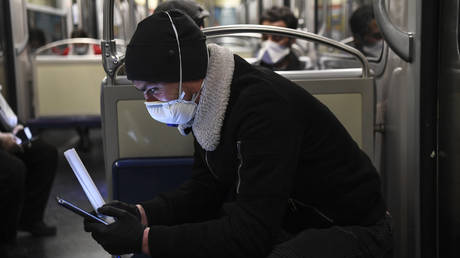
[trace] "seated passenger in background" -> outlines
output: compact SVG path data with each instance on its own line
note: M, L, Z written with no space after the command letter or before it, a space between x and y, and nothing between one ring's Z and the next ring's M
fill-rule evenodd
M73 44L72 49L72 53L75 55L81 55L92 54L87 52L89 52L89 46L88 44L80 43L76 43L78 44ZM74 29L71 34L71 38L88 38L88 34L82 29ZM102 53L100 46L96 44L91 44L92 46L93 54L98 55Z
M372 6L368 5L363 5L354 11L349 21L350 29L352 30L354 47L361 51L365 55L369 57L374 57L379 58L382 51L383 45L383 38L381 33L377 25L376 19L375 19Z
M306 65L305 62L299 60L298 56L293 52L291 47L295 40L294 38L280 36L268 34L264 34L262 37L262 46L257 56L258 61L255 63L273 70L304 70ZM298 24L298 20L288 7L282 6L284 7L273 6L273 7L263 12L260 19L260 24L267 25L291 28L292 29L297 29Z
M155 13L177 9L183 12L191 17L192 19L201 29L205 27L204 20L206 18L209 16L209 12L202 6L195 1L191 0L171 0L165 1L160 3L156 8L154 12Z
M56 54L63 55L65 56L70 54L73 55L85 55L89 54L100 55L102 52L100 46L97 44L91 44L92 46L92 51L90 52L89 44L83 43L75 43L63 48L59 47L56 47L52 48L52 52ZM82 29L74 29L71 33L71 38L88 38L88 34Z
M100 207L97 212L117 218L111 225L85 220L84 227L105 250L114 255L143 252L154 257L265 258L289 258L308 257L327 258L350 257L382 257L392 246L390 218L381 192L380 177L368 156L363 152L328 108L301 87L268 69L250 64L224 47L213 44L206 45L205 37L200 29L188 16L177 10L154 14L140 22L127 48L125 62L127 77L144 95L147 110L152 118L162 123L177 125L181 135L193 133L195 152L191 178L176 190L162 194L151 200L135 205L115 201Z
M31 142L30 146L19 145L16 141L15 134L23 128L21 124L14 128L12 132L0 132L0 204L2 216L0 231L0 253L1 257L8 257L6 252L14 247L16 241L17 229L29 232L34 236L52 236L56 234L56 228L45 224L44 219L44 214L50 192L55 176L57 164L57 150L52 146L38 139Z
M28 43L31 50L32 51L34 51L40 47L44 46L46 44L46 40L44 32L40 29L31 27L33 28L29 28L29 39Z

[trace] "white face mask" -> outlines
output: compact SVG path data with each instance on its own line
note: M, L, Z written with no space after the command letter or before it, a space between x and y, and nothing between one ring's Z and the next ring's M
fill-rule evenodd
M204 84L204 79L201 85L200 89L197 93L193 94L191 101L184 100L185 92L182 91L182 69L181 52L179 40L176 28L168 12L165 12L168 16L171 22L176 38L178 47L179 61L179 99L164 102L160 101L149 102L145 102L146 107L151 117L156 120L160 122L172 125L179 125L187 123L192 120L196 112L197 105L195 102ZM209 62L209 55L208 57L208 64Z
M88 51L88 46L75 46L74 49L74 54L81 55L85 55Z
M274 64L278 62L283 58L288 55L290 51L289 47L282 46L275 42L270 40L267 40L262 42L262 48L259 50L258 59L268 64Z
M372 57L380 57L381 51L382 53L383 44L383 40L380 40L371 45L364 45L363 47L363 51L365 54L366 55Z
M156 120L160 122L172 125L179 125L184 124L192 120L196 112L197 104L194 102L199 94L199 92L193 95L191 101L183 100L185 94L183 91L181 95L178 99L165 102L159 101L149 102L145 102L146 107L151 117ZM204 84L204 79L200 89L200 91Z

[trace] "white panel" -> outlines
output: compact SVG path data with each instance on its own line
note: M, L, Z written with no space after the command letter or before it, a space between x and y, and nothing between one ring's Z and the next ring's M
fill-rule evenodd
M360 147L362 148L362 135L363 137L362 128L362 116L360 115L362 112L362 98L361 94L355 93L351 93L347 94L315 94L314 96L317 98L331 110L337 118L347 130Z
M146 109L143 100L125 100L117 102L118 130L119 154L119 158L134 157L152 157L193 156L193 138L191 134L187 136L182 136L177 129L158 122L151 118Z
M94 59L79 58L57 57L50 59L43 58L39 56L35 63L35 86L34 90L35 100L35 117L48 116L67 116L90 115L100 115L100 84L105 75L101 62L100 56Z

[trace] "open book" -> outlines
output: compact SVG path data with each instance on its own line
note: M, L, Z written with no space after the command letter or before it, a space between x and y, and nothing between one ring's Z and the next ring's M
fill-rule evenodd
M105 204L105 202L93 181L84 165L81 160L74 148L64 151L64 155L71 167L73 171L84 191L88 199L92 206L95 211L99 208ZM105 219L108 223L113 222L113 218L108 217Z

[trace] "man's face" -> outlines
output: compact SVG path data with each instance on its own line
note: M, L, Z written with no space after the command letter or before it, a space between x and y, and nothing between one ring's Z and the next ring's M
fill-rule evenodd
M270 40L275 42L282 46L289 47L291 44L291 40L289 37L277 36L278 35L263 34L262 36L262 40ZM276 26L283 27L287 27L286 23L285 22L281 20L273 22L267 21L266 20L262 22L262 25Z
M368 28L368 32L364 37L364 45L373 45L379 41L380 40L382 40L382 36L378 27L375 19L374 19L369 23Z
M170 83L155 83L144 81L140 81L134 80L133 82L136 88L144 93L144 97L147 102L158 101L168 101L178 99L178 90L179 84L178 82Z

